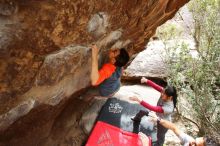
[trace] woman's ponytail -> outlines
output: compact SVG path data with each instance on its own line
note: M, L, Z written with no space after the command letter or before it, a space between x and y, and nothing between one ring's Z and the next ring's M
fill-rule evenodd
M177 92L175 87L174 86L170 86L168 85L165 89L165 93L167 96L171 96L174 98L172 98L174 106L174 108L176 108L177 100Z

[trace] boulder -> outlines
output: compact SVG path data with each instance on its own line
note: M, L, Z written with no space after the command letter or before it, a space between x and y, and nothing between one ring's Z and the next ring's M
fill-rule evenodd
M124 77L127 78L134 78L143 77L164 79L167 77L167 70L165 56L166 52L164 43L160 40L154 40L150 42L149 42L144 51L140 52L126 69L124 72Z

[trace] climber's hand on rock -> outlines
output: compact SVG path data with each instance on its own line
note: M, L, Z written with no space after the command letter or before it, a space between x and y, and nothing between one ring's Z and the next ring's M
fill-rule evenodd
M88 46L92 49L92 54L93 56L97 56L99 52L99 48L94 44L90 45L92 46Z

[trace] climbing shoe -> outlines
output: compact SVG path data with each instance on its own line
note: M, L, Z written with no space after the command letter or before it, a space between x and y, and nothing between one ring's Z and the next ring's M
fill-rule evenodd
M130 119L136 122L140 122L142 117L144 116L148 116L149 112L147 111L140 110L136 115L136 116Z

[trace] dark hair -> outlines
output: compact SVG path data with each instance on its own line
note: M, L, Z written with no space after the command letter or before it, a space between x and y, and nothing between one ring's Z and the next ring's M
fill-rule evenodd
M174 98L172 98L174 106L174 108L176 108L177 100L177 94L176 90L174 86L167 85L165 89L165 93L167 96L171 96Z
M121 67L126 65L128 63L129 59L130 58L128 52L124 49L126 48L121 48L120 51L120 53L116 58L115 66Z
M220 146L220 144L216 142L218 141L215 139L216 138L206 136L202 138L204 138L204 146Z
M155 40L159 40L159 37L155 36L153 36L152 39Z

